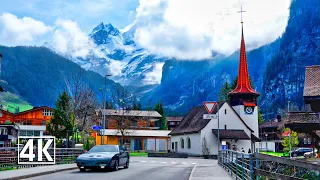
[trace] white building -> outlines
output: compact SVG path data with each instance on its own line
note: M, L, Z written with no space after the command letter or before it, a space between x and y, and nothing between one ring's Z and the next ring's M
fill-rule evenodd
M242 30L242 36L241 41L238 79L236 88L231 92L229 94L230 102L219 102L213 113L217 115L218 119L204 119L202 115L207 114L205 107L201 106L195 107L186 115L175 129L170 133L171 137L171 150L175 152L187 153L191 155L206 155L205 151L206 147L209 149L208 155L217 155L218 151L218 120L219 118L220 139L221 145L227 145L229 149L236 149L241 151L243 147L245 152L251 151L252 153L255 149L255 142L260 141L259 137L258 120L258 115L257 98L260 94L253 89L250 84L243 32L243 27ZM220 151L223 146L220 146Z

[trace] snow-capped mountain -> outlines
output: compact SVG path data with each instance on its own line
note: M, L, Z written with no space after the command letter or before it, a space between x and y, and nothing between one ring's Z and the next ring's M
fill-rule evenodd
M105 24L102 22L95 27L89 35L89 37L95 45L90 47L89 54L86 58L76 57L72 57L72 52L64 54L62 55L75 62L85 69L97 72L103 76L107 74L112 74L111 79L125 86L141 86L153 84L159 84L161 79L158 75L161 77L161 70L166 58L156 56L150 53L137 44L134 40L134 36L136 28L134 23L121 30L117 29L111 24ZM47 42L44 46L53 49Z

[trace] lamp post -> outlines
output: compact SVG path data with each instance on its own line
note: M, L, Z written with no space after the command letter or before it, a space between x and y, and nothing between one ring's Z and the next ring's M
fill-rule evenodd
M266 149L268 152L267 144L267 140L268 134L267 133L265 134L266 138Z
M107 77L113 76L109 74L108 74L106 76L105 74L104 89L103 108L103 128L102 132L103 140L101 143L102 146L104 139L104 132L107 127L108 129L108 125L106 123L106 83Z
M0 54L0 80L1 78L1 66L2 58L2 54Z

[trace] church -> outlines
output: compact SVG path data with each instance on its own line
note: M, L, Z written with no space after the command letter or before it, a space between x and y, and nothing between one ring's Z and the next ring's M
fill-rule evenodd
M246 153L255 151L255 143L260 141L259 137L258 120L258 113L257 98L261 95L251 87L249 79L248 68L243 30L243 21L241 21L242 32L240 50L238 77L237 85L235 89L229 93L230 102L218 102L213 111L212 114L216 114L217 118L209 119L205 118L204 114L208 114L204 106L199 106L192 109L185 115L181 121L170 133L170 148L172 152L181 153L187 153L190 155L204 155L217 156L218 150L225 149L230 149L240 151L245 151ZM219 125L219 141L218 138L218 123Z

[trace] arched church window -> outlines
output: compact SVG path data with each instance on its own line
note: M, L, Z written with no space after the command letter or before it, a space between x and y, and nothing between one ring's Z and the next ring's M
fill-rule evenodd
M188 136L187 138L187 148L190 149L191 147L191 140Z
M182 137L180 141L181 141L181 148L184 148L184 139Z

